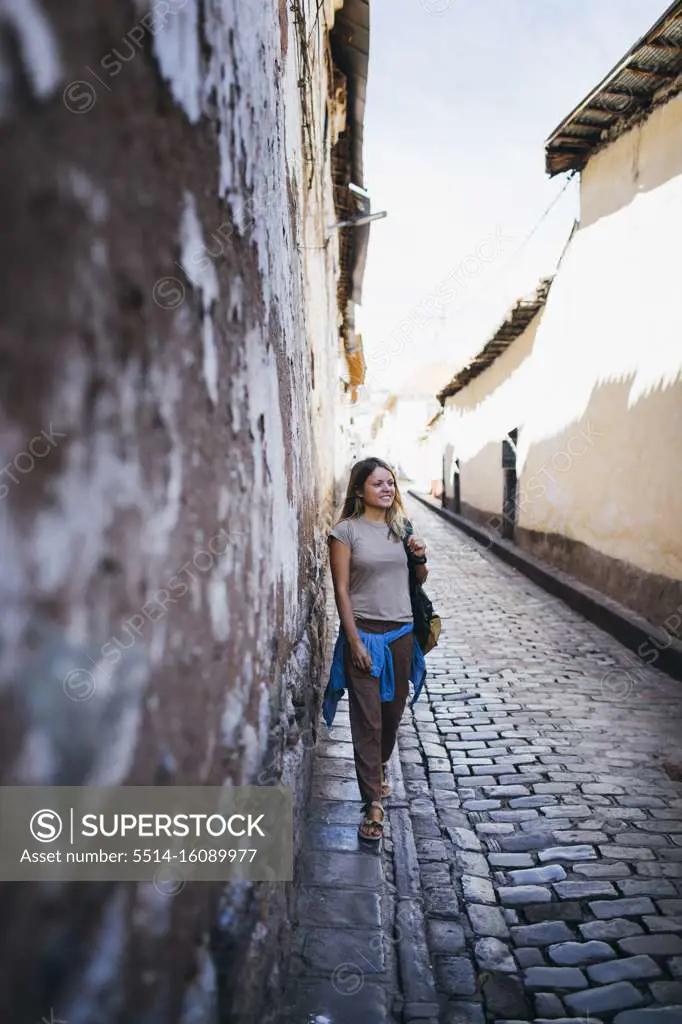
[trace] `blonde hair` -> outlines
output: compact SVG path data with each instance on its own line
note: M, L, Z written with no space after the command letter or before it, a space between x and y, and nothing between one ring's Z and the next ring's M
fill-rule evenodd
M338 521L362 517L364 510L364 502L362 495L367 478L378 468L382 468L391 473L395 487L395 497L392 505L386 513L386 520L388 528L397 538L401 539L405 537L408 520L404 509L396 476L392 467L381 459L374 457L369 457L358 462L352 467L344 503Z

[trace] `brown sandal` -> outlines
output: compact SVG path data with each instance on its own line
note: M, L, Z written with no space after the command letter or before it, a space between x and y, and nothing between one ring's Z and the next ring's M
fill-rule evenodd
M382 804L378 801L372 801L364 806L365 817L358 828L358 834L361 839L372 842L379 841L383 835L383 826L384 812ZM377 821L369 815L374 807L381 812L381 819Z

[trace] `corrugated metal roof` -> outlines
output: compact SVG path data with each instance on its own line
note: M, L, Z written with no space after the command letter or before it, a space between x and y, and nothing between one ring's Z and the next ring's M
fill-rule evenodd
M438 393L438 399L443 406L446 399L460 391L495 361L528 326L546 303L553 277L542 279L532 294L521 299L514 305L486 345L474 359L456 374L448 385Z
M560 124L546 142L546 168L549 176L570 170L581 170L595 151L613 139L619 132L650 112L657 104L669 98L672 93L682 90L682 0L676 0L598 85Z

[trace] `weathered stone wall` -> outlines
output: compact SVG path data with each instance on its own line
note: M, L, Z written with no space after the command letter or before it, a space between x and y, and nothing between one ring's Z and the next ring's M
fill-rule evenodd
M282 779L294 787L299 832L326 640L323 585L324 527L332 512L334 415L338 379L338 241L324 230L334 219L329 155L344 112L327 108L332 71L325 37L338 3L215 0L4 0L0 5L0 131L3 258L0 408L2 571L0 575L0 780L5 784L243 784ZM6 886L0 899L0 1019L13 1022L57 1018L76 1024L266 1021L286 952L289 887L189 885L174 896L151 884Z

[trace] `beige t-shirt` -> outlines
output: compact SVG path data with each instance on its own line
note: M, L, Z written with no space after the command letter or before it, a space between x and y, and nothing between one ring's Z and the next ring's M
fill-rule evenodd
M364 518L352 518L341 521L329 534L351 548L349 595L355 617L400 622L412 622L407 556L402 541L390 533L386 524L375 524Z

